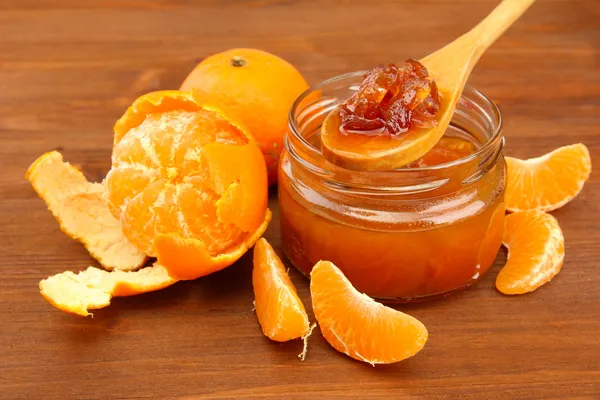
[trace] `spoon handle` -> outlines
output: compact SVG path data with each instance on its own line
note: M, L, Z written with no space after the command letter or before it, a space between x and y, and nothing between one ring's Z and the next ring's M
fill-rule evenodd
M470 31L463 36L471 36L474 44L473 55L477 59L512 25L536 0L503 0L489 15Z
M503 0L490 14L471 30L444 47L425 57L420 61L429 69L440 73L436 78L438 85L455 87L464 82L481 56L529 7L536 0Z

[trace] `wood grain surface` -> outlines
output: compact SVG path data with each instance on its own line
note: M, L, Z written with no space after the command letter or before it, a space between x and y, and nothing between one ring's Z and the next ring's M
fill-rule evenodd
M565 268L555 280L532 294L516 297L503 296L494 289L494 278L507 255L501 251L491 272L475 287L441 301L398 307L423 321L430 331L429 343L415 358L393 365L374 368L340 355L325 342L318 331L310 338L307 360L300 362L301 342L276 344L263 337L252 309L251 258L249 254L228 269L196 281L180 283L160 292L115 300L112 306L86 319L65 314L51 307L38 293L38 280L65 270L77 271L95 263L81 246L61 233L54 219L23 177L28 165L42 153L58 148L69 161L80 166L90 179L101 180L109 169L113 123L137 95L161 88L176 88L199 59L232 47L255 47L276 53L293 63L312 84L337 74L411 57L420 58L467 30L492 9L496 0L362 1L230 0L226 1L158 0L95 1L85 0L0 0L0 335L0 399L474 399L600 399L600 174L593 173L581 196L555 214L567 238ZM537 156L560 145L583 142L589 147L594 165L600 165L600 0L541 0L483 56L470 82L497 101L504 113L507 154L519 157ZM280 251L277 198L274 190L269 201L275 216L266 236ZM290 274L309 310L308 282L293 269Z

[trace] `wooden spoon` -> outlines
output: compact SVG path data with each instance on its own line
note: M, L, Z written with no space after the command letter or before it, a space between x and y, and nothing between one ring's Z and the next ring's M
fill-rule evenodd
M354 170L379 171L395 169L417 160L430 150L441 138L449 125L458 102L470 73L481 56L527 9L536 0L503 0L486 18L470 31L444 47L420 60L435 80L442 98L436 118L438 124L435 128L411 130L395 137L387 136L370 136L359 134L344 134L340 132L341 119L339 113L339 105L326 117L321 129L321 150L327 160L341 167Z

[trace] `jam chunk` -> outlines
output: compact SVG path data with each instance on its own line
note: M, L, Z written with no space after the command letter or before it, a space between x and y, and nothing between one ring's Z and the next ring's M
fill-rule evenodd
M437 125L435 117L440 107L440 96L435 82L429 78L426 68L415 59L408 59L400 69L392 63L387 66L378 66L366 74L360 87L355 94L341 104L340 110L341 124L340 131L344 134L355 133L373 136L387 135L396 136L415 128L431 128Z

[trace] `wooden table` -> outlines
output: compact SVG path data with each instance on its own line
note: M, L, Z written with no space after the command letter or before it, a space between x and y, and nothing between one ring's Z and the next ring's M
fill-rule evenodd
M301 342L276 344L263 337L252 309L251 260L249 255L228 269L197 281L180 283L160 292L116 300L112 306L86 319L65 314L51 307L38 293L38 280L65 270L78 271L94 263L82 246L63 235L53 217L23 177L28 165L43 152L58 148L68 161L81 166L89 178L100 181L109 170L113 123L137 95L161 88L177 88L189 70L204 56L236 46L256 47L279 54L297 66L311 84L343 72L368 68L380 63L425 55L465 31L491 10L496 0L383 1L220 1L163 0L99 1L83 0L1 0L0 5L0 305L0 399L230 399L253 398L290 399L600 399L600 174L594 173L580 197L554 214L563 228L567 245L564 269L555 280L533 294L506 298L494 289L494 277L507 256L502 250L492 271L475 287L442 301L398 307L423 321L431 333L423 352L403 363L375 368L352 360L332 349L317 332L310 340L306 362L298 360ZM594 164L600 165L599 117L600 111L600 2L596 0L540 0L482 59L470 81L498 102L505 116L506 153L518 157L536 156L566 143L585 142L590 149ZM270 203L275 216L266 236L280 250L277 197L273 190ZM305 304L310 305L307 281L292 269L291 275Z

